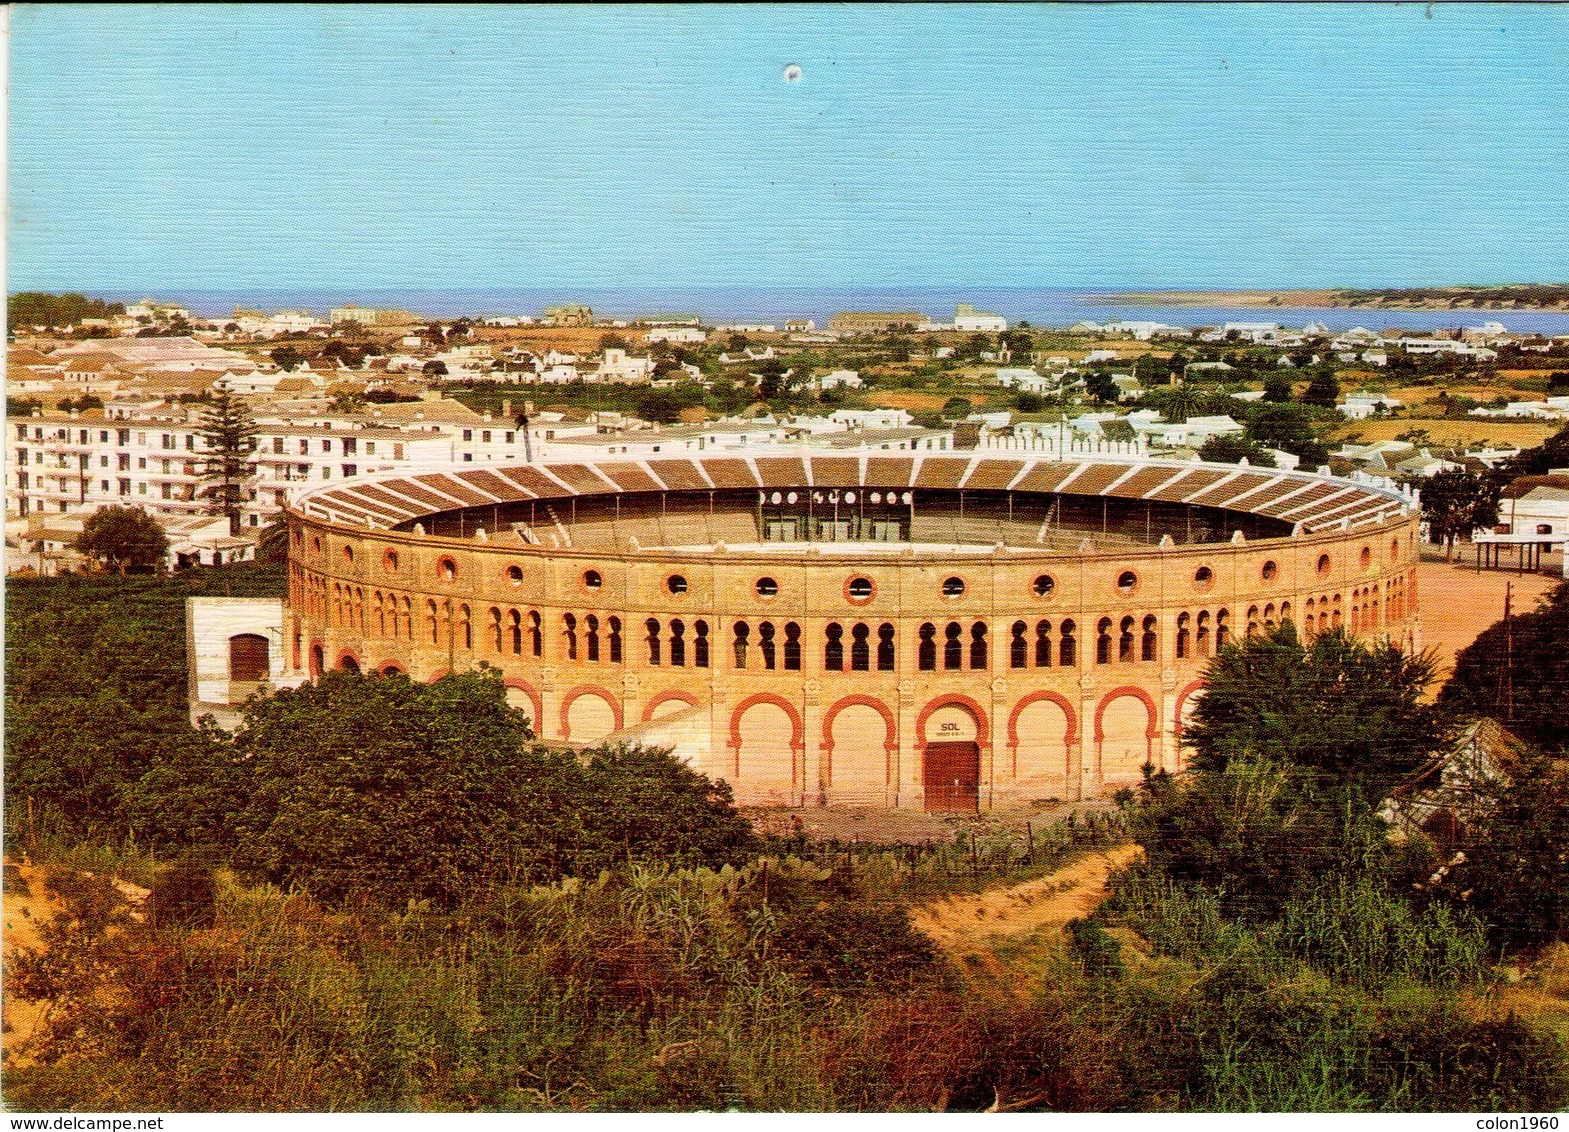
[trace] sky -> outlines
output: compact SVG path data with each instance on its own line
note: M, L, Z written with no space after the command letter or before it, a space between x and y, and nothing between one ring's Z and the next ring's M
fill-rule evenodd
M291 288L295 287L760 286L1310 287L1564 281L1569 267L1569 5L762 5L523 7L22 4L10 9L9 289Z

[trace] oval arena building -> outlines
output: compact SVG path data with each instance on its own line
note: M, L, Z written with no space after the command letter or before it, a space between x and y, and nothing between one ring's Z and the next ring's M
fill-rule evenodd
M1068 460L984 449L971 454L768 454L521 464L365 477L303 493L291 504L286 663L299 678L337 667L431 679L486 664L497 670L542 739L582 745L613 739L672 747L704 774L729 782L742 805L839 804L965 812L1013 801L1079 798L1141 778L1141 766L1183 767L1182 731L1208 659L1223 642L1289 620L1308 632L1339 626L1417 646L1418 509L1413 495L1379 484L1241 466L1104 457Z

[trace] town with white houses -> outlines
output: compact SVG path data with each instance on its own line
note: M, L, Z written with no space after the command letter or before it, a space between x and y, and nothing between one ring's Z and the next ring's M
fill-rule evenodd
M959 302L950 321L916 311L847 311L827 319L711 323L695 312L610 319L577 302L526 313L444 318L346 304L323 312L234 310L228 317L204 318L182 305L147 299L72 319L12 323L7 359L6 506L10 569L50 574L83 567L73 544L87 515L108 504L138 506L167 530L170 568L248 559L294 491L365 474L493 463L723 451L936 452L978 449L1227 460L1391 482L1416 490L1438 471L1489 469L1521 450L1521 441L1465 424L1558 426L1569 416L1569 337L1513 333L1499 320L1425 333L1256 322L1189 327L1129 319L1046 331ZM242 406L252 429L235 518L214 507L209 409L220 395ZM1569 469L1506 499L1512 521L1534 532L1569 536Z

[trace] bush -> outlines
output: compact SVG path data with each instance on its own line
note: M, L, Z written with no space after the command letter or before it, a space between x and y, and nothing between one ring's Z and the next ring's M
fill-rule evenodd
M1120 943L1106 932L1101 924L1092 919L1076 918L1069 921L1065 926L1071 952L1080 963L1085 974L1092 978L1118 977L1123 973Z
M814 985L845 993L903 990L938 982L939 962L931 941L911 928L906 913L900 907L867 905L839 899L783 916L770 940L771 950L786 967Z
M144 911L154 925L162 927L211 927L215 914L216 892L211 868L192 862L180 862L169 868L154 885L146 901Z
M1569 773L1542 759L1518 767L1512 784L1492 786L1493 805L1467 843L1464 861L1452 869L1439 892L1456 905L1486 920L1491 938L1498 947L1535 949L1569 937Z

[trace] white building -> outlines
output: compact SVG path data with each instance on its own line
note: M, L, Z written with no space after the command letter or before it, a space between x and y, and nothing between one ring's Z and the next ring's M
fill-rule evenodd
M1042 375L1032 368L999 368L996 375L999 385L1024 392L1045 393L1059 387L1059 380Z
M109 504L142 506L162 519L206 516L211 508L205 492L213 481L204 476L207 448L201 436L201 407L155 403L73 413L49 410L6 420L5 510L10 518L83 514ZM255 413L254 471L243 485L242 526L258 529L283 505L292 490L366 472L516 460L527 451L523 438L508 414L493 419L452 401L436 400L370 406L356 413L334 413L315 408L268 407Z
M953 329L957 331L974 332L1000 332L1008 329L1008 321L1003 317L992 313L977 311L970 303L960 303L956 307Z
M1383 395L1361 391L1348 395L1343 403L1335 407L1347 418L1353 420L1360 420L1399 408L1402 403L1399 399Z
M701 328L693 326L657 326L649 329L645 335L649 343L661 341L674 344L700 344L706 341L708 333Z
M591 379L600 382L629 383L647 382L651 376L654 363L650 357L633 357L628 355L624 348L608 347L604 350L599 368Z

